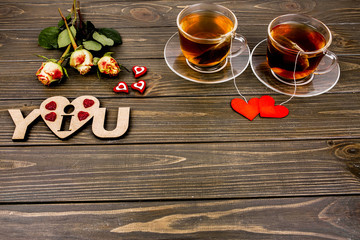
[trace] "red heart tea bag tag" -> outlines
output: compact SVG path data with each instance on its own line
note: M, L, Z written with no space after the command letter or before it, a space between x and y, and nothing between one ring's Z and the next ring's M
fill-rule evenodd
M231 102L231 106L233 109L235 111L242 115L251 121L259 114L259 99L257 98L251 98L248 103L246 102L242 99L238 98L234 98Z
M260 113L260 117L275 118L281 118L285 117L289 114L289 110L283 105L291 100L295 96L296 92L296 81L295 76L294 79L294 91L291 97L287 100L283 102L279 105L275 105L275 100L270 96L266 95L261 97L260 99L256 98L251 99L247 103L245 96L242 95L236 83L236 79L233 68L232 63L232 58L230 58L230 65L232 73L233 81L235 87L238 93L243 99L236 98L231 101L231 106L233 109L235 111L247 118L251 121ZM300 52L298 52L295 62L294 70L294 77L296 71L296 65Z
M138 91L143 94L145 90L146 86L146 82L143 80L138 81L137 83L133 83L131 86L131 88L137 91Z
M128 87L126 83L124 82L119 82L118 85L113 88L113 91L118 93L122 92L127 93L129 93Z
M144 75L145 73L146 75L147 69L145 66L133 66L132 70L134 74L135 78L138 78Z
M286 117L289 113L289 111L285 106L281 105L275 105L275 101L271 96L265 95L260 98L259 103L260 116L262 117L273 118L281 118Z

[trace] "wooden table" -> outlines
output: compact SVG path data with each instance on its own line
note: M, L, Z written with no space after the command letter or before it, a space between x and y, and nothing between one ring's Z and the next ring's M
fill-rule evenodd
M0 239L273 239L360 239L360 78L360 20L359 1L323 1L319 0L293 1L229 1L220 3L233 10L239 21L239 30L247 39L251 49L266 36L267 25L274 17L288 13L303 13L317 18L328 24L335 39L330 49L339 56L341 76L337 85L327 93L312 98L296 98L286 104L291 113L285 119L257 118L251 122L230 109L230 101L238 96L232 81L215 85L198 84L180 78L167 67L163 55L164 43L177 31L175 20L178 13L186 6L197 1L82 1L81 8L85 19L90 20L98 27L111 27L117 29L123 37L123 44L112 49L117 60L128 68L137 65L148 66L149 72L142 78L149 84L144 95L132 91L128 94L116 94L111 90L120 80L130 84L135 81L131 73L123 71L118 78L97 78L96 73L81 76L68 67L70 78L53 87L45 87L36 78L35 73L43 61L35 54L58 58L62 52L43 49L36 44L40 29L57 24L59 18L58 7L65 11L71 8L72 1L50 1L2 0L0 4L0 126ZM25 141L11 141L15 126L7 110L17 108L26 116L46 99L59 94L71 100L83 95L94 95L108 111L106 129L115 127L118 107L131 107L131 114L128 132L118 139L99 139L93 135L90 123L69 139L63 140L56 137L40 118L29 129ZM248 98L270 95L279 103L289 97L276 93L260 83L249 66L237 80L241 92Z

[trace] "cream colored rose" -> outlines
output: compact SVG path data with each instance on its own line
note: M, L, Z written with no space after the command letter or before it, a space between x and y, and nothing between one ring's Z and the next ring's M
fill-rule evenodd
M47 86L51 84L53 82L59 81L61 80L63 76L63 72L62 68L58 63L50 62L43 62L41 66L36 73L36 75L39 81L43 83L43 84Z
M121 70L117 62L113 57L109 56L103 56L97 63L99 71L102 73L107 74L111 76L115 76L118 75Z
M93 65L93 57L91 53L88 50L84 49L80 49L82 50L77 50L72 53L70 59L70 66L74 67L76 69L83 75L89 72L91 68Z

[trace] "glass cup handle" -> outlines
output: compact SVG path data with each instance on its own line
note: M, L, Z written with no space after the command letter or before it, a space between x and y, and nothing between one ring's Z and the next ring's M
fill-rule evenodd
M235 50L235 51L230 53L229 56L231 58L239 56L247 47L247 42L246 38L243 35L236 33L235 32L234 37L232 41L232 45L234 41L235 40L239 41L241 45L239 49Z
M334 69L338 61L338 59L336 55L332 52L331 51L327 51L323 57L323 58L319 64L318 67L314 73L315 74L324 74L329 72Z

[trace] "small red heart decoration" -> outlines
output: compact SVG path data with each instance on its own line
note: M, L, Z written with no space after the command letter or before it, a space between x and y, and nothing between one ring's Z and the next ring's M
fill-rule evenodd
M89 117L90 114L88 112L80 111L78 114L78 118L80 121L84 120L88 117Z
M56 120L57 116L58 115L54 112L51 112L45 115L45 117L46 120L53 122Z
M142 93L145 91L146 86L146 82L143 80L138 81L137 83L133 83L131 86L131 88Z
M84 107L87 108L88 108L94 105L95 101L94 103L94 100L90 99L84 99L83 104Z
M118 85L113 88L113 91L118 93L121 92L129 93L128 87L126 83L124 82L119 82Z
M132 70L135 76L135 78L138 78L144 75L145 73L146 75L147 69L145 66L133 66Z
M45 106L46 109L51 111L52 110L56 110L57 106L56 102L54 101L50 101L52 102L47 103Z
M289 113L289 111L285 106L281 105L276 105L275 107L275 101L271 96L265 95L260 98L259 103L260 115L261 117L274 118L281 118L286 117Z
M238 98L234 98L231 102L231 106L233 109L235 111L247 118L251 121L259 114L259 99L257 98L251 98L247 104L243 99Z

